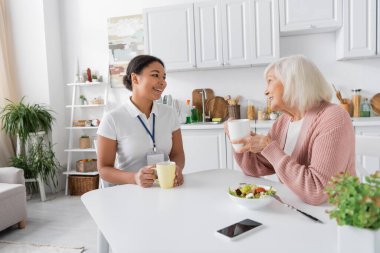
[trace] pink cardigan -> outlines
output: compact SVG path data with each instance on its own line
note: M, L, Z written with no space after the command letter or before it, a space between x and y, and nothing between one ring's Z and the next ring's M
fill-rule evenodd
M329 103L323 103L306 112L300 134L292 154L289 156L285 154L284 149L288 127L291 117L283 113L273 125L269 132L269 136L271 140L268 146L260 153L256 154L248 152L241 154L234 153L236 161L240 166L246 175L257 177L276 173L280 180L285 184L298 196L305 202L310 204L317 205L327 201L327 196L324 192L324 188L331 177L346 170L351 174L355 176L355 138L353 126L350 118L346 111L336 105Z

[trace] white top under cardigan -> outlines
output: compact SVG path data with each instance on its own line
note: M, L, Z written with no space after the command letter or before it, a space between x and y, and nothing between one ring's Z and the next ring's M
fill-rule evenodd
M303 122L303 117L301 120L295 121L289 123L288 130L285 143L284 151L287 155L291 155L294 149L298 139L301 129Z
M176 114L172 108L166 105L154 102L149 119L133 104L129 98L126 103L107 113L101 121L97 133L99 135L117 141L117 152L118 168L124 170L132 172L136 172L147 164L146 157L147 153L153 151L153 143L151 138L137 117L139 115L149 130L152 132L153 118L153 114L155 114L155 137L157 150L165 154L165 160L168 160L168 156L172 148L172 133L180 128L179 121Z

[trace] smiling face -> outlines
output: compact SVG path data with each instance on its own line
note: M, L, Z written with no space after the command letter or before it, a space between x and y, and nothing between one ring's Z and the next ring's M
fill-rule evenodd
M166 80L166 73L164 67L158 62L153 62L147 66L142 70L140 74L133 73L131 74L133 85L133 92L140 97L144 98L151 101L156 100L160 98L167 85Z
M267 85L265 92L265 94L271 102L271 110L274 111L282 111L285 109L285 105L283 99L283 97L284 87L281 81L277 79L274 73L274 69L270 69L267 73L266 79Z

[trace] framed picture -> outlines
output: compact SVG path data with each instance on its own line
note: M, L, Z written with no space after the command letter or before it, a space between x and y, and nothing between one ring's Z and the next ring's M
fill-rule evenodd
M143 15L135 15L119 17L112 17L108 19L108 37L109 59L109 67L111 87L124 87L123 82L123 77L125 74L127 66L130 60L137 55L144 54L144 36Z

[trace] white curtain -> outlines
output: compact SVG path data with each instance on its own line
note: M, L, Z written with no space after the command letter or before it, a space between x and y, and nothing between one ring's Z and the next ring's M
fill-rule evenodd
M17 92L13 71L13 64L11 60L11 47L10 38L7 25L6 12L6 0L0 0L0 105L1 109L6 103L5 97L12 100L18 100ZM0 128L0 167L7 166L11 157L15 155L15 147L10 136L6 135Z

